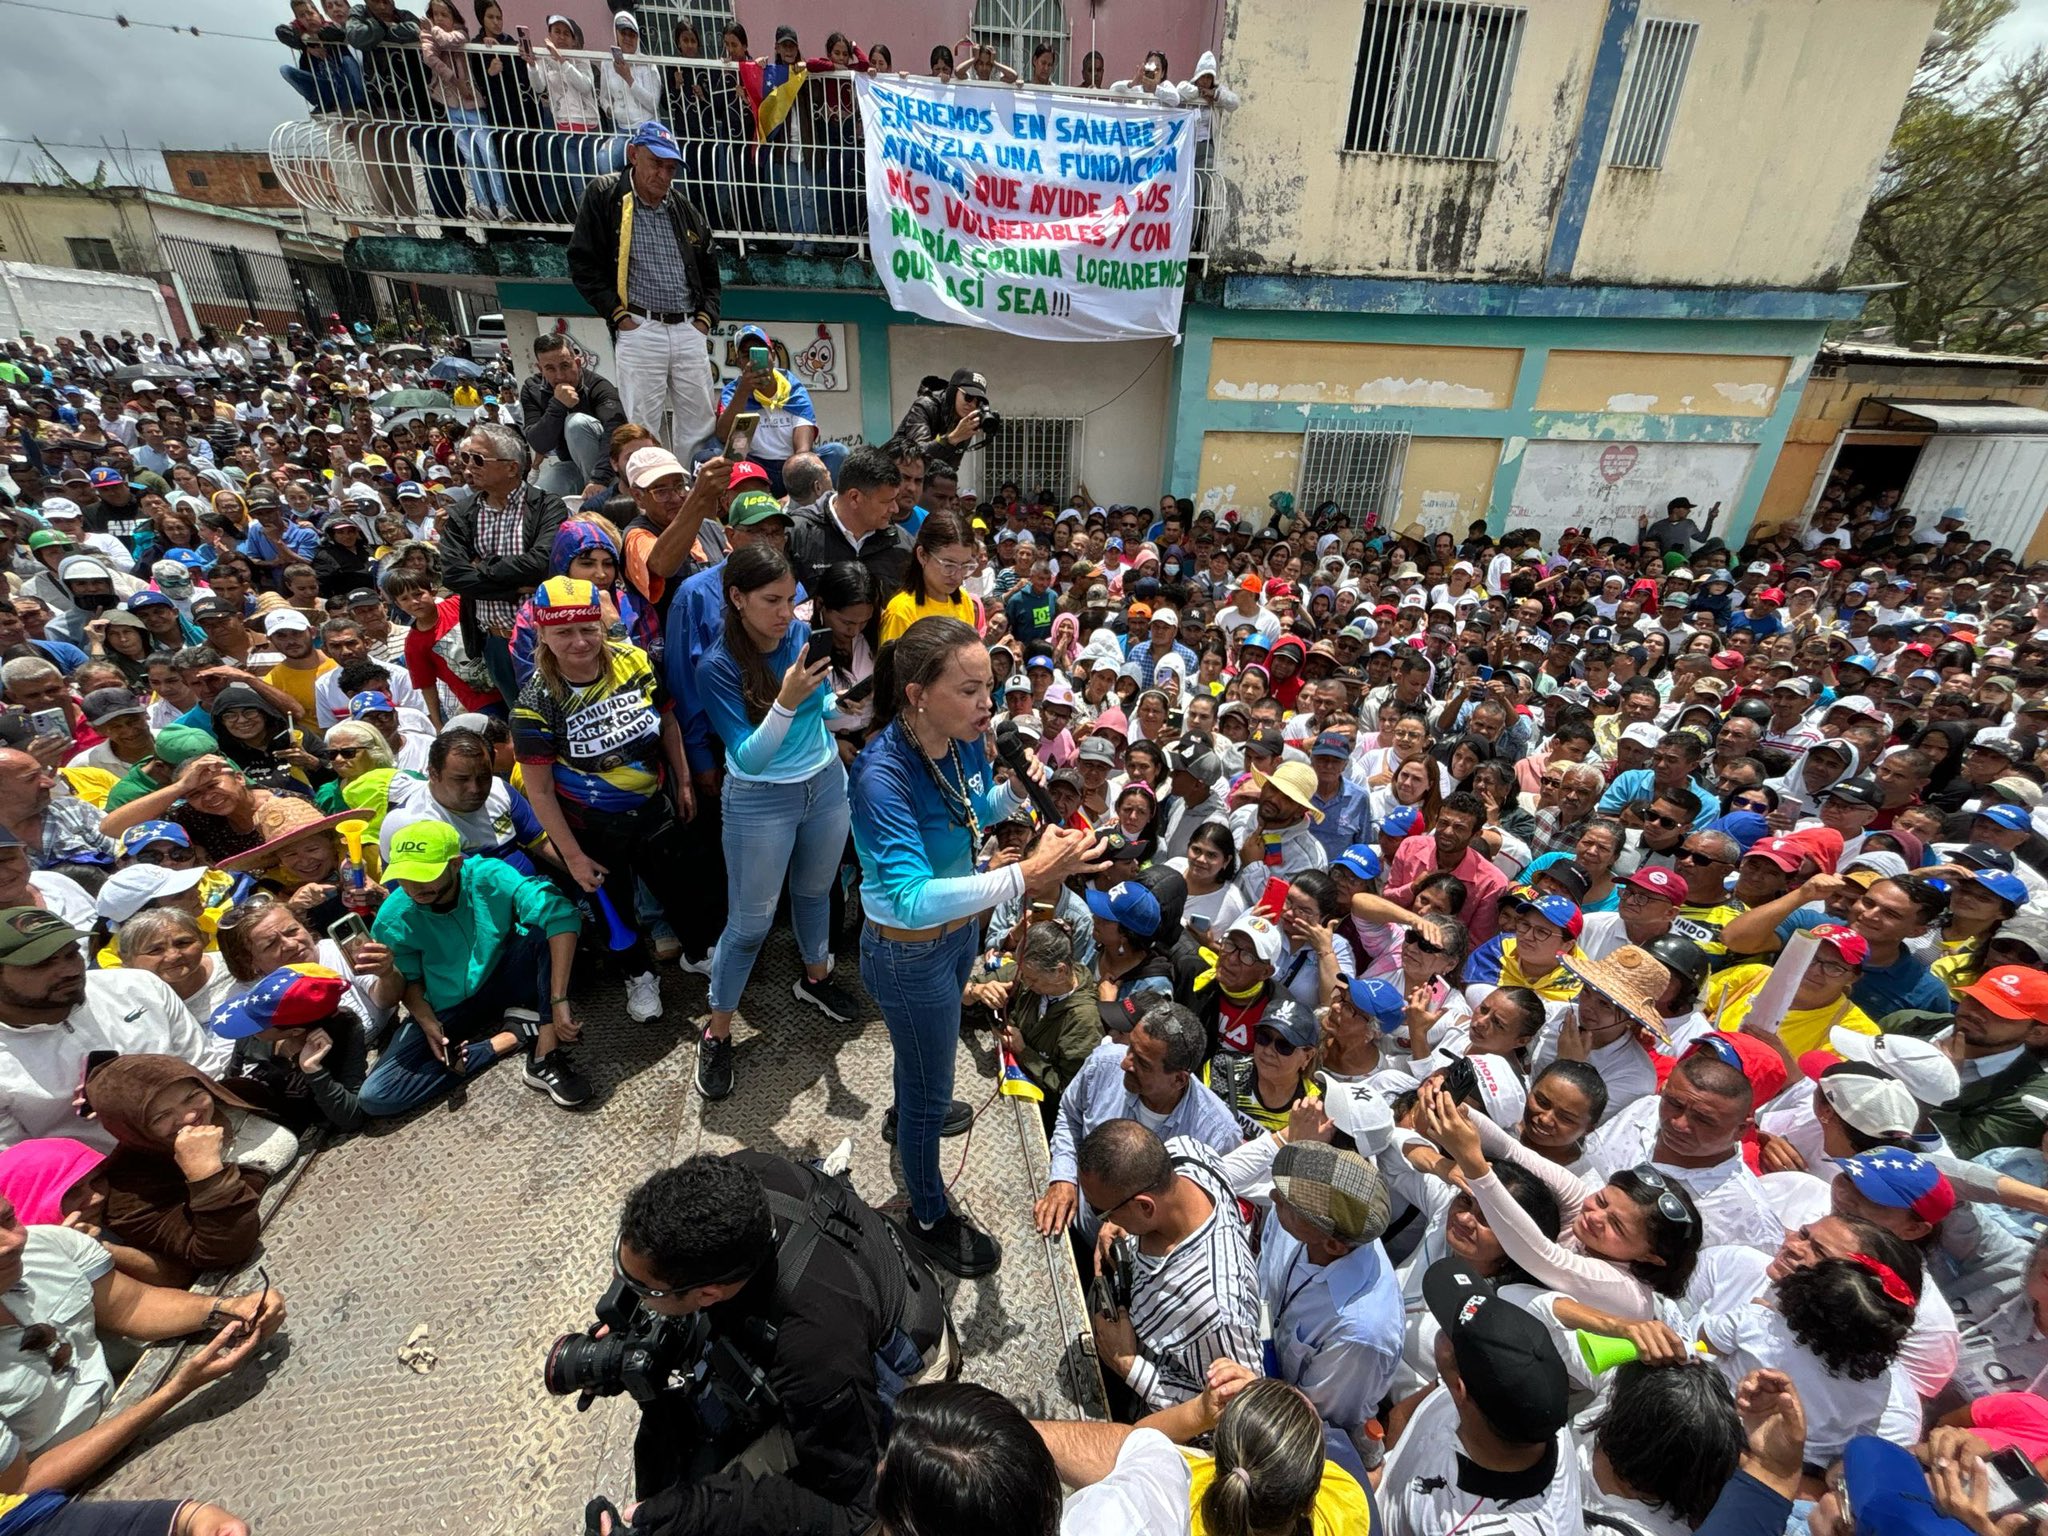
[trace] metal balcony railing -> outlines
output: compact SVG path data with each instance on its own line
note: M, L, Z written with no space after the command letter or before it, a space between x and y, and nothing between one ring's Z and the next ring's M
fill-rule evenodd
M652 54L625 55L631 82L619 76L610 53L533 51L472 43L432 65L421 47L382 46L359 53L336 46L292 80L315 107L308 119L280 124L271 135L270 157L279 182L300 205L368 229L429 231L438 226L566 233L588 181L623 166L627 136L641 122L656 116L672 129L683 154L676 181L721 237L744 255L754 249L865 256L867 211L862 135L851 74L837 70L810 74L777 130L763 139L738 66L728 62ZM1203 147L1196 166L1198 211L1194 256L1202 257L1221 204L1221 185ZM1075 88L1019 88L1071 96L1129 100Z

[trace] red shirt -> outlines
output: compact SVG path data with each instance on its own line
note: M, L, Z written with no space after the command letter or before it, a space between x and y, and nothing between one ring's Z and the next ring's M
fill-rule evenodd
M496 688L487 683L480 688L467 682L457 675L438 648L445 637L459 629L460 598L451 596L438 602L435 628L430 632L413 625L405 631L404 654L411 681L423 693L433 692L439 683L446 683L466 710L473 711L500 700Z

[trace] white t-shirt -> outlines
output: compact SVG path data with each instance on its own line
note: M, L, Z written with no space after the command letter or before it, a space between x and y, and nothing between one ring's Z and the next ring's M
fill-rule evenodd
M1528 1495L1503 1500L1466 1491L1459 1483L1461 1469L1456 1408L1447 1390L1440 1386L1423 1398L1385 1462L1377 1496L1389 1536L1512 1536L1579 1536L1583 1529L1579 1467L1575 1444L1569 1431L1559 1432L1553 1471L1546 1485Z
M1192 1471L1180 1448L1154 1429L1137 1429L1122 1443L1112 1472L1103 1480L1068 1497L1062 1510L1061 1536L1128 1536L1141 1532L1153 1536L1173 1536L1190 1531Z

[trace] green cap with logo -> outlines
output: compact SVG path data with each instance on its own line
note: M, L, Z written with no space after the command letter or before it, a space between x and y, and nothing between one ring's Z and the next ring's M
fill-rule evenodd
M0 965L32 966L40 964L61 952L66 946L78 944L86 935L47 909L30 906L20 906L0 910Z
M424 820L410 825L394 835L384 873L386 880L401 880L425 883L437 880L462 852L461 835L453 825L437 820Z
M727 526L740 527L755 525L772 517L789 517L789 513L778 499L768 492L760 490L746 490L735 496L727 510L726 520Z

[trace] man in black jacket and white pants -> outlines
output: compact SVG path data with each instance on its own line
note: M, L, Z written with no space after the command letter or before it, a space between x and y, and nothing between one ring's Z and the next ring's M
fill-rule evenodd
M571 278L579 293L612 329L620 395L627 418L645 425L687 463L715 421L715 381L706 338L720 311L720 276L708 224L672 181L680 155L671 132L657 121L642 123L629 139L626 171L593 181L584 193L566 255ZM664 431L664 417L673 415L673 426Z

